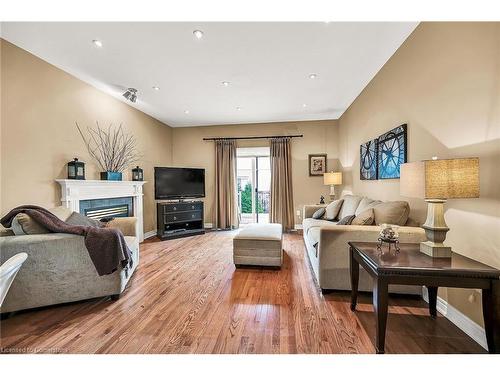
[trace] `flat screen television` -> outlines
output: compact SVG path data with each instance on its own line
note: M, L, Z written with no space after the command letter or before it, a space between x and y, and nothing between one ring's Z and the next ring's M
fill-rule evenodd
M155 189L155 199L159 200L166 199L174 199L197 198L205 197L205 169L195 168L160 167L159 167L154 167Z

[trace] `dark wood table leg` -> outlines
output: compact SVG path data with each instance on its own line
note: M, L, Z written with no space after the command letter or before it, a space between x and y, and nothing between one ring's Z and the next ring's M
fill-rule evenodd
M427 286L429 303L429 311L430 315L433 319L437 317L437 295L438 287L431 286Z
M379 277L374 280L373 295L373 304L375 313L376 321L376 350L377 354L385 354L385 340L386 326L388 310L388 285L386 281L382 278Z
M491 283L491 289L482 289L482 302L485 330L488 348L489 353L500 353L500 281L494 279Z
M355 258L354 257L354 252L352 246L350 249L350 266L351 288L351 310L355 312L357 301L358 290L359 276L359 264Z

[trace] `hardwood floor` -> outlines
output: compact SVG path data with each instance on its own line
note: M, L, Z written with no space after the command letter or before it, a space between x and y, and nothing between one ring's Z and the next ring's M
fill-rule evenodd
M370 294L361 295L356 313L350 311L349 293L340 292L323 295L319 292L313 280L301 236L294 234L286 234L284 242L285 256L282 270L236 269L232 263L232 232L210 232L206 235L161 242L153 239L141 245L141 263L118 302L103 298L19 313L1 322L0 352L127 353L374 353L374 320ZM440 316L434 321L428 315L427 306L423 301L409 298L391 298L387 330L386 353L485 353L482 348L446 319Z

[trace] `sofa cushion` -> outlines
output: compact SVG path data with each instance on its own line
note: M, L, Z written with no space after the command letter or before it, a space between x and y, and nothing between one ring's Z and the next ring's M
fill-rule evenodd
M373 208L368 208L355 217L351 223L351 225L372 225L374 222L374 213Z
M346 217L348 216L355 215L356 210L359 204L363 197L352 195L347 195L343 197L344 201L338 217L340 221L341 220Z
M315 219L321 219L325 213L326 209L323 207L313 213L312 218Z
M361 213L370 208L372 208L381 203L383 202L379 200L374 200L367 197L363 197L358 206L355 212L356 217L357 216Z
M336 225L350 225L353 220L355 217L355 215L350 215L345 217L336 223L338 224Z
M378 225L385 223L403 226L407 222L410 210L408 202L404 201L392 201L390 202L384 202L377 205L373 208L375 220L375 224Z
M339 213L344 201L345 200L341 199L339 200L335 200L326 206L325 213L325 217L323 217L327 220L332 221L336 219Z

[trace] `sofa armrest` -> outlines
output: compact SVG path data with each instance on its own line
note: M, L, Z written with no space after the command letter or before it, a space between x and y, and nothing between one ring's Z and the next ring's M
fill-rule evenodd
M322 207L326 207L328 205L326 204L317 204L313 205L304 205L303 208L303 219L310 218L311 218L314 213L315 212Z
M338 226L334 226L321 228L320 232L318 248L318 257L321 267L328 268L344 268L348 267L348 253L349 247L348 242L377 242L379 235L380 227L378 226L342 225ZM403 226L399 228L400 243L418 243L426 240L425 232L423 228Z
M123 234L125 236L132 236L137 237L138 235L136 229L137 218L133 217L117 217L107 223L106 227L119 229Z

